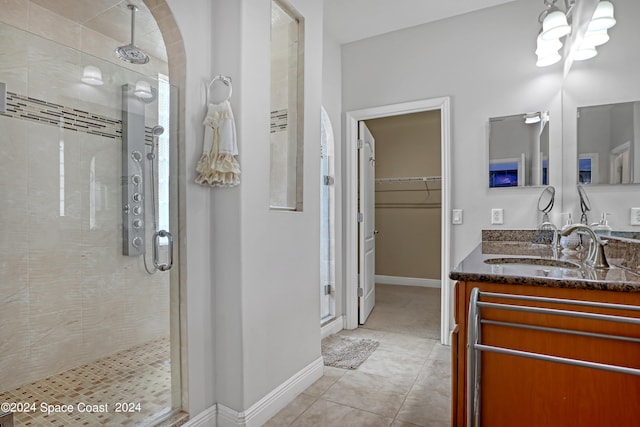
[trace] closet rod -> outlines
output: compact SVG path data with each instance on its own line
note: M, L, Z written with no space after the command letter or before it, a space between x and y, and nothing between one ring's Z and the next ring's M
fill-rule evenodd
M389 178L376 178L374 183L398 183L403 182L401 183L408 182L424 182L441 181L441 176L425 176L421 177L411 177Z

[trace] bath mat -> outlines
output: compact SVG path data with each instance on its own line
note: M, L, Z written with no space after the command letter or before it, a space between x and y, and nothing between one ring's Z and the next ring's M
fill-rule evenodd
M322 354L324 361L324 365L338 368L349 369L355 369L363 363L375 350L380 343L372 339L344 337L339 335L332 335L322 340L321 345Z

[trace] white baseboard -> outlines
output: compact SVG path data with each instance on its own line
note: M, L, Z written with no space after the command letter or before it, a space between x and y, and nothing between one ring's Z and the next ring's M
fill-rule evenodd
M193 418L191 418L182 426L187 427L216 427L217 413L218 415L217 405L214 405L199 414Z
M217 422L217 427L258 427L263 425L302 392L316 381L323 375L324 367L323 358L319 357L275 389L244 412L239 412L220 404L216 405L218 413Z
M344 329L344 320L343 316L339 316L331 321L325 325L321 327L321 339L323 339Z
M436 288L441 288L441 280L437 279L412 278L410 277L388 276L380 275L375 275L375 282L381 284L413 286Z

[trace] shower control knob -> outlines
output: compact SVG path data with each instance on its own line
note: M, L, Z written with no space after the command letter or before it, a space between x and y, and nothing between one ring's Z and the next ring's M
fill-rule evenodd
M142 182L142 179L141 175L136 174L131 177L132 183L138 185Z
M143 157L140 151L139 151L136 150L131 153L131 158L135 161L139 163L141 162Z
M132 241L132 245L137 248L140 248L142 245L143 241L141 237L134 237Z
M136 202L141 202L143 199L143 197L141 193L134 193L132 196L132 200Z
M132 208L132 213L135 215L140 215L142 212L142 207L137 205Z
M138 229L142 228L143 224L143 220L141 219L134 219L132 222L133 228Z

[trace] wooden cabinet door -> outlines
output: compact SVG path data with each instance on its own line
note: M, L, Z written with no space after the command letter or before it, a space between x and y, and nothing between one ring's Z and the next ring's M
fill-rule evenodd
M533 427L544 426L596 426L601 427L640 426L640 377L636 376L482 351L481 374L481 427L504 426ZM640 342L614 340L602 337L586 337L553 332L484 324L481 331L483 344L519 350L640 369ZM546 327L560 328L612 335L621 335L640 341L640 326L620 323L509 311L483 309L483 319L530 324ZM479 283L465 283L464 287L465 299L464 316L457 317L465 326L469 295L474 287L479 287L481 291L520 294L627 304L640 306L640 294L631 293ZM575 311L586 311L640 318L640 313L607 309L579 308L569 306L541 304L545 306ZM457 337L457 355L464 354L464 359L459 359L456 367L458 377L466 370L466 326L463 338ZM466 418L459 418L465 412L457 407L457 425L466 425ZM465 396L455 396L454 405L465 405ZM541 306L540 303L517 302L516 304ZM461 392L459 377L457 393Z

